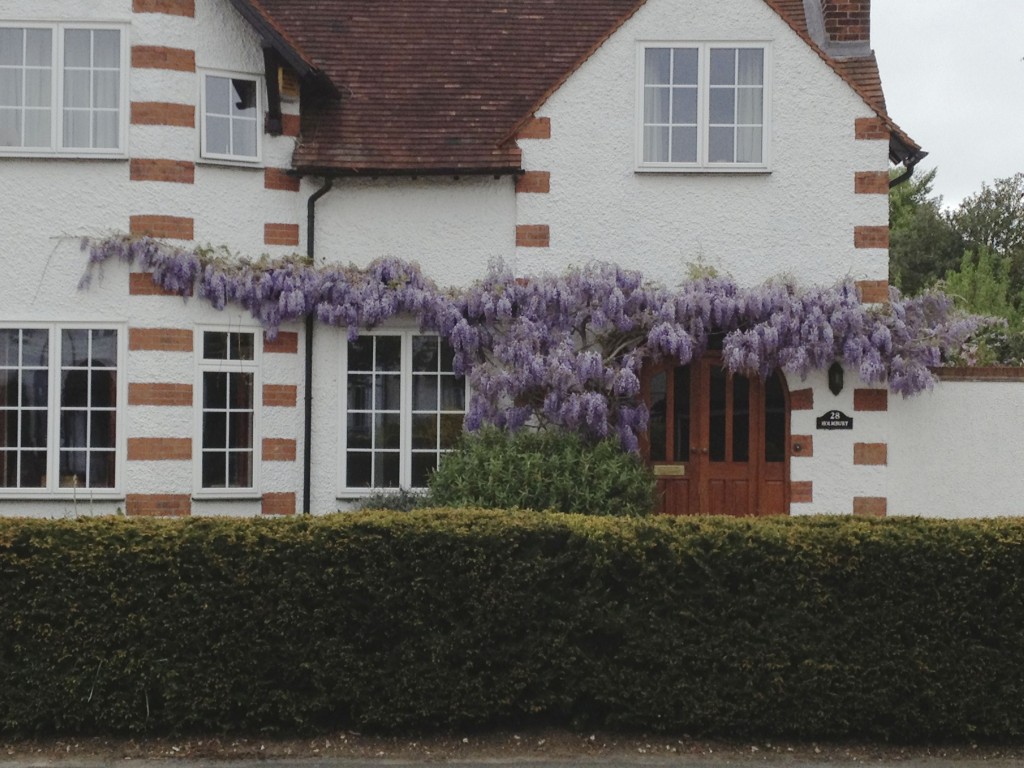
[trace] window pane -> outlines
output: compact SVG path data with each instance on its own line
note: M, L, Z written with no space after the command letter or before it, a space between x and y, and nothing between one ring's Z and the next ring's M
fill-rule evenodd
M253 413L250 411L240 411L236 412L229 412L228 416L229 420L228 445L229 448L251 448L253 444Z
M456 444L463 433L463 428L464 418L463 414L440 414L440 430L439 447L443 450L449 450L455 447Z
M60 437L60 443L62 447L77 448L88 448L88 412L84 410L73 410L61 412Z
M62 407L84 407L88 405L88 370L66 370L61 372L61 401Z
M428 453L415 452L412 456L412 471L411 486L418 488L422 488L427 487L430 475L436 470L437 460L437 454L432 452Z
M415 375L413 378L413 409L419 411L429 410L436 411L438 407L438 387L437 374L432 375Z
M383 453L375 452L374 483L375 487L391 488L395 488L399 486L399 454L396 452Z
M708 406L709 410L709 457L711 461L720 462L725 460L726 386L725 370L718 365L711 367L710 374Z
M69 29L65 31L64 67L89 67L91 63L91 31L84 29Z
M16 451L4 451L0 450L0 486L5 488L18 487L19 483L18 470L18 463L19 453ZM0 414L0 420L4 416Z
M94 370L91 375L90 400L90 406L111 408L116 405L116 371L110 370Z
M384 411L398 411L401 407L401 377L397 374L381 375L376 377L375 410Z
M93 75L93 95L92 106L96 107L116 109L119 104L119 73L115 71L94 71Z
M232 154L237 156L248 157L255 157L257 153L256 150L256 122L247 120L234 120L232 123Z
M435 336L413 336L413 372L437 372L439 363L438 353L439 347L439 338Z
M19 107L23 105L22 80L22 70L18 69L0 69L0 106L11 107Z
M234 372L229 374L230 400L229 407L233 409L252 409L254 404L254 374L250 372Z
M21 470L19 479L21 487L45 487L47 467L46 452L42 451L23 451L20 455Z
M25 111L23 146L30 147L51 147L51 109L30 109Z
M361 410L363 411L372 409L371 390L372 375L368 374L350 374L348 378L347 397L347 406L349 410Z
M227 407L227 373L207 371L203 373L203 408L218 408L223 409Z
M228 457L228 483L229 487L238 488L247 488L252 486L252 472L253 454L249 451L242 452L231 452Z
M401 337L397 336L376 336L376 369L380 371L399 371L401 358Z
M116 464L114 451L92 451L89 458L89 487L96 488L111 488L115 486L115 468Z
M735 121L735 97L736 91L732 89L715 88L710 91L709 103L710 109L710 124L733 124Z
M691 370L689 366L675 367L674 374L674 404L673 423L674 431L673 460L679 462L690 461L690 416L691 400L690 396Z
M226 487L226 455L220 452L204 452L202 456L202 487L207 488Z
M88 148L90 144L90 130L91 116L89 110L64 110L64 117L63 145L67 148Z
M734 162L734 128L713 127L709 129L709 162Z
M372 415L368 413L349 413L347 417L348 426L347 429L347 444L348 448L368 448L372 447L371 437L372 433Z
M116 417L114 411L94 411L91 415L90 447L97 448L113 448L116 443Z
M23 146L21 127L21 111L14 109L7 109L0 107L0 146L11 147Z
M373 370L373 337L368 336L364 336L356 340L348 342L348 369L351 373L352 371L367 372Z
M35 107L43 107L48 109L51 103L51 74L49 70L39 69L26 69L25 74L25 81L24 102L26 106ZM1 80L4 74L0 74Z
M651 378L649 389L650 412L648 426L648 435L650 450L650 461L664 461L666 457L667 416L667 373L660 372Z
M85 451L60 451L59 484L61 488L83 488L87 486L87 481L86 483L89 454Z
M730 85L735 84L736 49L730 48L717 48L711 50L710 65L710 85Z
M206 121L206 152L216 154L230 154L230 120L226 118L207 116Z
M749 379L738 375L733 377L732 433L733 447L733 453L732 460L736 462L745 462L749 460L750 420L749 407L750 385Z
M737 162L741 162L758 163L762 162L762 128L737 128Z
M93 148L104 148L113 149L118 147L119 121L118 113L113 111L93 112Z
M26 447L44 448L47 446L48 412L44 410L27 410L21 412L21 424L20 447Z
M737 90L737 120L738 124L759 125L763 122L762 97L762 88L743 88Z
M673 84L678 85L683 84L696 85L698 81L698 51L695 47L686 49L678 48L673 51Z
M74 366L87 366L89 357L89 330L62 330L61 335L61 363L63 367Z
M30 66L44 67L48 69L52 66L52 32L48 29L27 29L26 35L25 65ZM0 59L4 58L2 51L4 47L2 40L3 31L0 29Z
M202 445L204 449L212 449L225 448L227 445L227 414L222 412L208 412L203 414L203 426Z
M645 87L644 92L644 123L669 123L670 89L666 87Z
M244 360L249 361L254 360L255 352L255 334L251 333L233 333L229 336L231 345L230 354L232 360Z
M64 107L69 108L87 108L91 106L91 73L87 71L67 71L64 78Z
M227 333L219 332L208 332L203 332L203 358L213 360L227 360Z
M441 410L452 410L465 411L465 400L466 388L464 379L451 376L443 376L441 379Z
M738 85L763 85L763 67L764 51L758 48L738 49Z
M765 461L770 462L783 462L785 458L785 439L786 427L785 398L781 381L780 374L774 373L765 383Z
M24 64L24 40L25 30L22 28L0 28L0 65L9 65L20 66Z
M230 99L231 95L230 82L227 78L206 75L206 97L205 108L208 115L213 114L226 116L230 114Z
M256 114L256 81L245 79L231 79L231 115L254 118Z
M674 88L672 98L672 123L676 124L697 125L697 88Z
M400 414L376 414L374 417L374 448L381 449L398 449L400 446Z
M436 449L438 445L437 441L438 435L437 427L438 423L438 418L436 414L417 414L412 416L412 447L415 449Z
M361 488L366 488L371 486L371 470L372 454L368 452L349 452L346 458L346 484L348 487Z
M3 428L2 441L2 447L15 448L20 446L20 417L18 411L13 408L0 410L0 424ZM18 402L17 382L15 380L13 388L13 399L10 400L11 405L16 406Z
M669 80L670 66L670 49L664 48L647 48L645 51L645 78L644 82L648 84L667 84L671 81Z
M48 350L49 332L44 329L26 329L21 332L22 354L22 366L48 367L49 349Z
M48 396L49 370L27 370L22 372L23 388L21 393L22 405L26 407L47 408L48 404Z
M667 162L669 158L669 127L652 127L646 126L644 129L644 145L643 158L644 162Z
M697 161L697 127L672 128L672 145L671 162L688 162L692 163Z
M440 362L440 370L443 372L453 372L454 368L454 350L449 342L442 340L440 344L440 353L441 357Z
M93 65L97 67L119 68L120 62L120 32L116 30L95 30L93 34L94 52Z

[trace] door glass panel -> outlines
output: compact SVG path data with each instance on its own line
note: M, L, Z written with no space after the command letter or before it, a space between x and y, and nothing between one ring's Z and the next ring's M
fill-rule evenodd
M650 461L666 461L667 401L667 372L662 371L652 377L650 387L650 414L649 425Z
M765 382L765 462L783 462L785 458L785 435L786 431L785 416L785 399L781 380L777 372Z
M718 365L710 367L708 404L709 410L709 443L708 447L710 461L719 462L725 461L726 447L726 378L724 369Z
M750 415L749 411L750 391L749 379L742 376L733 376L733 415L732 424L733 452L732 461L737 462L748 462L750 454L749 448L750 436Z
M690 369L688 365L674 369L674 433L673 460L680 462L689 461L690 437Z

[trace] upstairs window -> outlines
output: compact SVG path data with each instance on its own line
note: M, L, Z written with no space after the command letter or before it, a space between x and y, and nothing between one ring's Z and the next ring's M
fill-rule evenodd
M257 162L260 157L262 106L262 82L258 77L218 73L204 73L202 77L202 107L201 156L208 159L249 162Z
M84 27L61 24L0 27L0 151L26 153L114 154L124 152L125 50L123 29L115 27Z
M705 44L673 45L644 44L640 50L641 91L640 96L638 168L646 170L758 170L767 168L767 134L768 48L762 44Z

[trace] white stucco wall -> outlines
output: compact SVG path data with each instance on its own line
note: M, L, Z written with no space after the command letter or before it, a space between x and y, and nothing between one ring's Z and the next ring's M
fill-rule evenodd
M733 276L742 284L756 284L774 275L793 275L803 284L830 284L841 278L886 279L887 251L853 248L854 226L888 224L886 195L854 195L854 172L887 170L887 141L855 141L854 119L875 114L765 3L748 0L700 0L682 3L669 0L648 0L536 113L551 120L551 139L520 140L526 170L551 171L550 193L518 196L518 224L549 224L550 248L517 248L516 268L524 274L592 260L614 261L672 286L686 275L688 265L701 263ZM635 171L637 80L637 42L768 41L771 50L770 173L657 173Z
M942 381L932 391L910 398L890 398L889 459L889 514L933 516L952 518L985 517L1024 514L1024 381L988 381L962 382Z

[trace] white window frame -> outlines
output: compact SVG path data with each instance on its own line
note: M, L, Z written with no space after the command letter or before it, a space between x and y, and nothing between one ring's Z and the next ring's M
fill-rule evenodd
M636 172L745 173L767 173L771 171L772 61L772 47L770 41L699 41L659 40L655 41L640 41L637 46L636 75L635 134L636 138L635 167ZM762 158L760 163L728 162L709 162L708 157L710 82L710 50L719 48L759 49L763 51ZM644 161L644 110L646 51L652 48L689 48L698 50L697 160L693 163Z
M3 330L18 329L44 330L48 332L47 410L46 486L36 488L18 488L0 487L0 498L47 499L63 500L72 499L115 500L124 498L124 488L126 448L126 425L127 379L126 371L127 329L124 324L77 322L43 323L34 322L3 322L0 326ZM59 474L61 445L61 352L62 334L64 330L117 331L117 376L116 389L114 459L115 483L113 487L92 488L79 486L61 487Z
M256 328L245 328L237 326L202 326L196 328L195 383L193 394L194 415L193 466L193 497L199 499L252 499L260 497L260 471L262 463L262 380L263 330ZM207 488L203 487L202 465L204 440L203 425L204 376L205 372L228 373L253 373L252 473L250 487L215 487ZM205 359L205 334L210 332L234 334L245 333L252 334L254 343L253 360Z
M262 164L262 156L266 98L264 77L258 74L209 69L199 69L197 75L199 92L198 101L200 106L198 160L203 161L224 164L250 166ZM256 156L215 153L207 150L207 97L206 80L208 76L230 79L250 80L255 84L256 100L256 118L255 122L256 134Z
M442 338L436 334L415 329L386 327L360 333L360 338L379 336L397 336L401 338L400 397L399 486L395 487L372 486L368 487L350 487L346 485L348 397L348 384L349 370L347 337L341 343L341 373L339 380L338 412L340 416L339 428L338 489L337 498L342 499L360 498L379 493L396 493L402 490L424 490L426 486L412 486L412 478L413 354L413 337L424 336ZM463 376L463 384L465 388L463 416L468 409L470 394L468 376ZM450 414L457 413L449 410L439 412Z
M127 156L127 138L129 123L128 106L129 84L129 56L128 25L123 23L103 22L63 22L15 21L5 20L0 23L0 28L46 29L51 31L51 89L50 108L52 113L51 126L51 139L49 147L22 147L0 146L0 156L37 157L63 156L97 158L123 158ZM114 148L63 147L64 113L64 32L70 29L99 30L114 30L120 32L118 114L118 146Z

